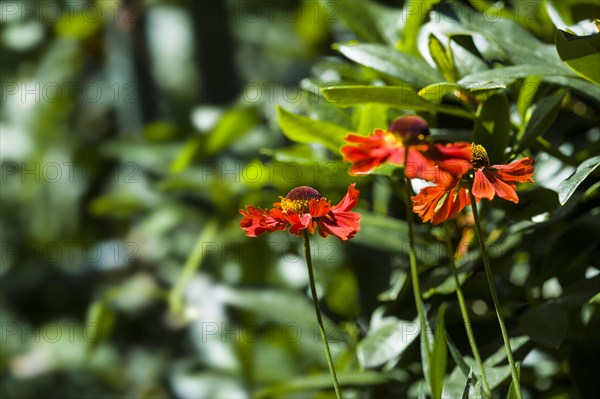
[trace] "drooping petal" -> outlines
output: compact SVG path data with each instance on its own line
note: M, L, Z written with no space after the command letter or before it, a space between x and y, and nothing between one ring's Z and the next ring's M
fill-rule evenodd
M511 201L518 204L519 199L516 193L514 184L510 184L503 181L495 176L493 172L487 171L483 173L485 173L489 181L492 185L496 194L501 198Z
M349 187L347 192L344 197L338 204L331 208L333 212L344 212L352 210L356 205L360 192L355 187L355 183L352 183Z
M328 215L318 219L319 231L325 238L328 234L323 234L323 232L334 235L343 241L347 241L348 239L353 238L360 229L360 214L356 212L332 212Z
M527 182L533 182L534 164L535 163L534 158L526 157L507 165L492 165L491 169L496 171L496 173L499 179L507 183L514 183L518 182L522 183Z
M472 190L474 196L478 198L486 198L490 200L495 196L495 191L493 186L490 182L485 174L482 169L476 169L475 173Z
M460 179L454 179L452 183L448 186L435 185L423 188L416 196L412 197L413 203L413 212L417 213L424 222L431 221L432 224L438 224L453 217L470 203L464 186L460 183Z

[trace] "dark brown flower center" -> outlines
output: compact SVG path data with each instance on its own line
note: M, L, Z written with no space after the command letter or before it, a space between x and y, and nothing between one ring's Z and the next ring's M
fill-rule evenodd
M490 162L487 152L483 146L478 144L472 143L470 147L471 152L472 156L471 162L475 168L480 168L484 167L489 166Z
M321 199L322 197L319 192L315 189L311 187L307 186L300 186L289 191L285 198L282 198L281 203L281 207L284 211L291 210L298 212L304 211L308 210L308 205L311 199Z
M414 143L422 141L430 134L429 128L426 121L417 115L405 115L395 120L389 128L389 131L402 140Z

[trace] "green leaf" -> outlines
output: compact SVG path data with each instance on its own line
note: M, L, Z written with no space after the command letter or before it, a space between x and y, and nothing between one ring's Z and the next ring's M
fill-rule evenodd
M558 191L560 204L564 205L572 195L576 189L587 177L591 173L600 165L600 156L596 156L588 159L578 166L574 174L559 184Z
M525 120L527 111L532 105L541 82L540 78L535 76L531 76L524 79L520 88L518 97L517 102L517 109L520 116L522 120Z
M432 21L440 21L440 25L449 30L465 33L472 32L482 36L489 41L498 44L507 55L512 64L519 64L526 60L531 64L543 66L552 65L563 66L553 45L549 45L542 42L526 29L515 22L498 16L484 15L478 12L474 12L472 8L458 2L451 2L451 12L444 13L433 11L431 17ZM498 10L495 6L490 9Z
M388 121L387 112L389 107L387 105L376 103L367 103L355 111L354 115L356 115L358 120L356 125L355 132L359 134L365 134L373 132L376 129L387 129L388 125Z
M340 107L350 107L366 103L378 103L387 104L395 108L419 111L435 111L461 117L467 119L474 119L472 113L461 108L448 105L441 105L429 103L422 99L416 91L408 86L335 86L333 87L324 87L322 91L327 100Z
M507 399L518 399L519 397L519 395L517 393L517 391L514 385L514 381L511 380L511 382L507 396ZM521 369L520 365L518 366L517 367L517 377L519 380L520 382L520 369Z
M588 303L593 304L600 304L600 293L598 293L589 300Z
M419 334L418 328L414 322L403 321L393 317L389 317L382 320L374 331L370 331L364 339L358 344L357 351L357 357L361 365L366 368L377 367L383 365L401 355L404 351L414 340Z
M484 367L487 369L497 365L501 362L504 362L506 359L506 351L504 346L502 345L495 353L487 358L484 362ZM520 348L526 344L530 339L526 336L518 336L520 337L509 338L509 341L513 354L517 352ZM490 388L494 389L494 385L489 380L490 384Z
M556 303L548 302L536 307L530 308L523 313L519 320L519 329L539 344L548 346L558 348L566 336L568 328L568 314L564 306Z
M442 75L450 82L457 82L459 75L455 65L450 47L449 45L446 49L439 39L435 35L431 34L429 37L429 50L430 54Z
M510 140L510 117L509 104L507 98L501 94L495 94L488 98L486 102L479 107L474 128L474 141L486 148L491 164L501 164L504 160L504 152Z
M465 377L469 377L472 373L472 368L467 364L462 355L458 349L450 338L446 332L446 341L451 355L453 359L457 366L461 370Z
M402 33L401 39L397 46L399 50L416 55L418 54L417 45L418 36L421 26L427 17L430 10L441 0L409 0L405 2L402 13L402 20L406 21Z
M329 373L322 373L320 374L312 375L295 379L288 382L263 389L253 394L252 397L259 399L286 397L286 394L297 392L320 390L333 390L331 376ZM343 373L338 373L337 376L340 386L345 387L354 386L358 387L384 384L389 379L385 375L372 371L367 372Z
M490 83L500 83L511 84L514 80L531 76L569 76L573 75L568 70L552 65L536 65L520 64L520 65L497 68L486 71L475 73L464 77L457 82L462 86L468 88L473 88L484 87Z
M348 58L360 64L401 80L401 81L409 83L415 87L423 87L429 84L439 82L445 79L423 59L412 56L408 54L399 52L393 48L388 46L375 44L348 44L339 46L339 51Z
M454 92L460 89L460 87L458 84L449 82L441 82L429 85L425 87L418 92L419 96L420 96L427 101L437 104L441 103L443 99L446 95Z
M180 153L177 157L171 164L169 170L172 173L180 173L189 167L200 150L202 142L201 137L195 136L187 140L183 148Z
M471 372L469 372L463 393L461 397L461 399L469 399L469 394L472 378L472 374L473 376L472 369Z
M307 86L313 83L306 79L301 82L301 86L307 87L303 93L303 105L305 108L308 116L312 119L329 122L351 130L352 128L351 118L347 111L334 106L325 99L316 83L315 87L311 87L309 92ZM312 92L316 89L316 93Z
M265 316L270 319L284 323L294 321L303 325L314 325L315 319L315 312L311 301L306 296L296 292L271 289L245 289L230 287L223 287L220 291L221 298L224 303ZM329 330L337 327L323 314L323 321L329 335Z
M516 204L506 201L496 201L496 205L498 209L503 209L512 220L529 220L534 216L547 212L551 212L560 206L556 191L543 187L534 185L532 187L518 191L519 202Z
M559 29L556 33L555 40L557 51L562 61L572 70L585 79L600 86L600 34L595 34L587 36L577 36Z
M249 132L258 122L258 117L256 111L252 108L244 107L242 108L234 108L228 111L221 117L213 130L208 136L206 143L206 149L207 153L212 154L221 151L231 143Z
M600 92L597 85L589 82L578 77L566 76L552 76L549 75L541 77L544 82L552 83L571 88L578 92L579 94L597 101L600 101Z
M294 163L302 165L313 165L317 162L325 163L329 161L322 152L317 151L308 144L296 144L288 147L275 149L265 148L261 149L260 153L271 157L275 160L284 163Z
M330 0L326 1L322 1L323 6L322 15L317 16L328 24L334 22L338 17L360 38L364 39L369 42L382 42L383 38L379 34L378 28L375 20L371 14L365 10L365 5L361 2L357 2L338 0Z
M290 140L302 143L320 143L335 153L339 152L340 147L344 144L343 137L348 134L348 130L340 126L326 122L311 119L305 116L295 114L288 111L281 107L277 107L278 119L282 131Z
M101 299L92 303L88 310L87 317L86 326L94 325L99 332L97 339L92 340L86 339L88 346L88 350L93 350L100 343L109 337L116 321L116 316L114 310L110 307L105 299Z
M521 139L514 152L516 154L520 153L527 149L534 142L537 137L541 137L554 121L559 113L563 99L566 95L566 90L561 90L554 94L543 97L532 106L528 110L524 127L519 135Z
M432 393L432 398L437 399L441 398L444 378L446 372L447 354L447 347L445 335L444 321L444 317L447 306L445 303L440 306L438 313L434 344L429 363L430 367L429 371L430 375L430 381Z

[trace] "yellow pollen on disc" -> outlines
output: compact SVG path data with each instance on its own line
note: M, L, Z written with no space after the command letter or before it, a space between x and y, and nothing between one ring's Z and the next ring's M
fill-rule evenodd
M299 213L300 212L308 210L309 205L309 201L308 199L300 200L302 199L297 199L293 200L285 198L282 198L280 204L281 202L281 208L285 211L292 210Z
M477 168L486 167L484 166L489 166L490 162L487 152L483 146L478 144L472 143L470 148L472 155L472 164Z

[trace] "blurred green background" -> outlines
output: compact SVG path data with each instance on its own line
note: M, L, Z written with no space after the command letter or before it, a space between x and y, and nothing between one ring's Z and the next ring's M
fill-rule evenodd
M321 144L291 142L279 129L277 106L363 134L405 112L368 104L353 113L330 105L317 89L322 82L384 85L394 81L375 70L348 63L331 44L353 40L383 43L399 32L396 20L403 1L145 1L43 1L0 1L2 108L0 114L2 175L1 190L1 398L155 398L332 397L327 367L307 290L307 274L300 239L284 232L248 239L239 227L239 209L248 204L267 207L298 185L311 185L336 204L353 181L361 192L359 210L363 215L362 231L349 243L315 237L312 243L318 284L337 367L349 397L415 397L422 379L414 309L408 276L405 214L388 175L352 178L338 153ZM492 228L502 227L492 239L494 261L502 278L501 297L515 312L509 327L521 350L520 358L531 355L521 374L532 397L584 397L599 362L598 305L585 303L589 297L556 301L561 316L568 305L571 319L562 323L569 346L533 347L517 322L526 305L541 305L563 293L559 280L575 294L598 291L598 192L537 222L547 223L536 228L530 217L559 208L554 189L573 172L578 163L598 152L598 94L583 90L569 98L546 139L574 157L560 160L535 148L543 185L525 193L519 208L486 209ZM447 259L440 231L419 225L418 251L424 275L423 290L433 310L446 300L450 305L445 325L460 352L470 353L447 269ZM477 253L462 260L475 331L486 359L502 346ZM535 6L534 20L515 18L543 43L554 43L554 27L538 1L510 3ZM430 120L437 134L470 135L471 122L442 114ZM490 47L483 68L505 60L499 47ZM576 23L584 18L559 5L558 10ZM452 224L454 243L460 242L463 225ZM565 281L554 277L564 267L570 271ZM462 377L454 392L461 392L466 378ZM464 53L465 64L480 65ZM503 230L507 222L516 223L513 230Z

